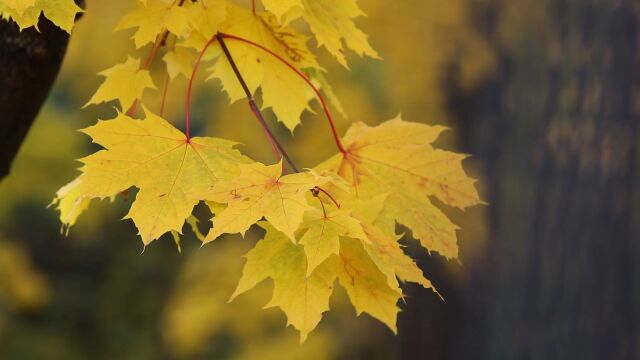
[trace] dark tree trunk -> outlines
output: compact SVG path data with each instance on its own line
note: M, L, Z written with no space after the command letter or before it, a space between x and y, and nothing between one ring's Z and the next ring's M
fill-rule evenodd
M436 305L425 291L414 291L399 332L406 337L401 348L405 358L516 359L637 359L640 355L639 317L640 311L640 176L639 172L640 52L638 48L639 1L554 0L539 3L547 7L544 22L511 37L517 39L507 47L499 40L497 22L504 4L497 1L488 2L479 10L479 28L491 42L499 59L498 72L472 92L453 85L450 90L451 110L463 148L481 168L485 199L489 202L489 239L483 261L456 268L467 273L463 285L451 282L449 272L432 260L427 269L448 300L446 305ZM449 85L456 78L453 70Z
M21 32L15 23L0 19L0 180L8 174L12 163L32 123L39 112L55 80L61 65L66 49L69 37L67 33L54 25L48 20L41 16L39 24L40 33L32 27Z

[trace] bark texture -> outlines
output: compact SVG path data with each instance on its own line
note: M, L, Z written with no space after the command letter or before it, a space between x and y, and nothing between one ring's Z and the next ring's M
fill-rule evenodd
M464 152L473 154L472 161L481 166L485 197L489 204L489 241L481 262L453 268L466 274L458 284L439 258L432 259L425 268L447 300L447 305L436 304L428 292L413 290L400 324L402 358L475 359L636 359L640 357L639 317L640 311L640 217L639 130L640 96L639 1L614 0L556 0L540 2L535 8L544 7L545 16L535 23L510 31L508 45L498 26L506 2L491 1L478 5L478 30L490 40L499 60L496 74L472 91L454 86L450 89L451 110ZM454 63L447 84L456 83Z
M48 20L41 16L39 24L40 33L32 27L21 32L15 23L0 19L0 180L8 175L13 161L34 120L39 112L58 74L66 49L69 37L67 33L54 25Z

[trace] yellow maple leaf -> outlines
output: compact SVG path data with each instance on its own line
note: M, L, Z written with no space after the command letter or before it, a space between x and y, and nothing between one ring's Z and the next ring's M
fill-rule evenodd
M96 104L118 99L123 110L127 110L136 100L141 98L145 89L149 88L156 89L148 70L141 70L139 67L139 60L134 58L128 57L125 63L116 65L99 73L106 78L96 91L90 100L83 106L85 107L91 104Z
M301 228L306 230L299 242L303 245L308 263L307 271L307 275L311 274L315 268L333 254L339 254L340 241L340 237L349 237L361 239L367 242L367 237L363 230L361 223L350 215L350 211L340 210L336 210L326 213L318 209L305 213L305 219Z
M310 172L306 172L282 175L282 163L268 166L258 163L240 165L240 175L227 181L220 181L215 184L206 196L206 200L227 204L227 207L215 214L213 221L213 227L207 236L205 242L213 241L223 233L244 233L252 225L263 217L277 229L287 235L295 243L295 233L303 219L304 212L310 208L306 198L307 192L317 186L322 184L327 180Z
M134 10L125 15L115 29L115 31L132 28L137 28L133 37L136 47L139 48L155 40L158 35L165 29L177 36L183 35L189 28L188 16L187 11L184 7L178 6L175 1L163 0L148 0L143 2Z
M35 27L38 31L38 24L41 10L33 6L28 8L24 10L22 14L18 14L17 10L12 8L7 7L4 3L0 2L0 18L5 19L9 21L14 21L18 26L20 30L23 30L30 27Z
M341 236L339 254L333 254L308 274L305 252L301 245L292 243L287 236L269 224L260 224L266 231L265 237L245 256L247 260L239 283L230 300L253 288L268 277L274 281L273 297L265 307L278 306L287 314L288 323L300 331L301 343L305 340L309 332L313 330L322 318L322 313L329 309L328 301L333 289L333 284L336 278L345 289L358 314L365 312L385 323L392 331L396 332L396 318L398 311L397 303L402 293L398 286L390 286L385 275L375 265L363 248L360 240Z
M26 10L35 5L36 1L37 0L3 0L3 5L7 7L9 9L14 10L17 14L18 16L22 16Z
M164 55L163 59L167 66L167 72L172 80L176 78L178 75L182 75L188 78L190 77L197 58L197 56L192 50L182 46L176 46L176 47Z
M397 303L403 294L399 287L390 287L386 276L382 273L364 250L360 241L349 238L341 238L340 245L340 256L329 258L337 274L340 284L345 288L350 299L356 310L357 316L364 312L385 323L395 334L397 331L396 320L399 309Z
M57 1L37 0L36 6L41 8L44 15L56 25L69 33L70 33L74 25L76 14L84 11L76 5L74 0L61 0Z
M369 241L362 244L371 259L376 265L378 269L384 273L390 286L395 287L399 286L397 279L414 282L419 284L426 288L433 288L431 282L425 278L421 270L411 258L403 252L398 241L400 237L394 237L386 234L374 226L364 224L363 228L367 238Z
M365 15L357 5L355 0L303 0L303 16L309 24L311 29L315 35L319 45L326 47L329 52L333 54L342 65L346 66L346 59L344 55L344 50L343 41L347 47L361 56L366 55L375 58L379 58L378 54L370 45L364 32L357 28L353 20L354 18Z
M280 61L263 50L239 41L229 40L227 45L232 56L250 91L254 94L258 87L262 88L263 108L272 108L278 120L282 122L292 131L300 122L300 115L309 108L309 103L315 95L312 89L294 72ZM229 4L227 21L220 26L222 31L250 40L274 52L299 69L308 68L321 69L313 55L306 47L307 38L291 28L281 26L272 14L266 13L254 15L251 11ZM226 58L220 57L211 70L211 78L220 79L223 87L232 102L245 98L245 94L229 63Z
M407 122L397 118L375 127L369 127L361 123L353 124L342 141L347 152L337 155L320 166L319 169L333 169L352 185L359 198L369 199L382 194L388 194L380 217L390 224L395 220L411 229L415 237L430 251L435 251L448 258L457 258L458 252L456 241L456 226L429 199L430 195L448 205L463 208L482 203L474 186L475 180L467 176L462 166L462 160L467 156L432 148L431 144L445 128Z
M100 121L95 125L83 130L96 143L106 148L79 160L83 163L76 191L63 193L55 200L65 205L68 197L77 198L81 196L88 199L111 197L133 186L140 189L126 217L133 220L145 245L169 231L181 232L182 227L194 207L217 181L234 177L239 173L238 164L250 161L233 148L234 142L215 138L197 137L187 140L186 136L165 120L145 109L146 116L145 120L137 120L120 113L112 120ZM62 218L63 224L68 219Z
M386 223L380 220L380 214L384 207L389 194L383 194L370 199L355 202L354 216L360 223L365 234L366 241L362 244L371 259L376 265L379 270L384 273L387 278L389 286L393 288L398 287L397 277L404 281L408 281L420 284L425 288L435 289L430 281L425 278L421 270L413 260L413 259L404 253L401 246L398 241L402 237L395 234L395 223Z
M244 267L242 276L231 299L251 289L264 280L270 277L274 282L274 287L272 299L265 307L279 307L287 314L288 323L300 331L300 341L304 342L309 332L313 330L321 320L322 313L329 310L329 298L333 290L332 285L336 277L332 264L328 262L318 267L310 274L306 275L307 264L303 249L289 240L288 236L277 230L268 223L260 224L266 231L265 237L245 256L247 261Z
M81 176L80 176L61 188L56 192L56 196L49 206L56 205L56 209L61 212L59 218L60 218L62 225L62 230L66 235L70 227L74 225L78 217L90 206L91 199L83 195L80 187L82 182Z
M345 46L361 56L365 55L375 58L379 58L377 53L368 42L366 34L355 25L354 19L365 15L358 6L356 0L288 0L284 1L272 0L263 0L266 9L279 16L284 16L286 23L298 17L302 17L306 20L315 36L319 46L324 46L331 54L335 56L339 63L346 67L347 63L344 53Z
M187 18L190 28L194 30L196 34L193 33L189 36L192 37L197 34L205 43L218 32L218 27L225 18L227 14L227 4L226 0L200 0L200 1L186 4Z
M388 218L380 217L389 194L381 194L370 199L359 199L352 193L353 189L347 188L336 178L332 182L322 187L341 205L341 210L334 211L326 214L340 214L332 225L332 215L325 215L321 210L316 210L316 215L309 211L305 217L305 221L300 228L304 230L308 225L311 230L315 224L315 231L306 232L299 242L304 245L310 267L316 261L321 262L331 255L339 253L339 237L348 237L360 240L365 250L378 269L387 277L388 284L392 288L398 288L399 284L397 279L418 283L427 288L433 288L431 282L425 278L421 270L411 258L405 254L398 240L402 237L395 235L395 221L387 222ZM308 243L307 236L316 241ZM336 235L340 230L341 234Z
M57 1L45 0L5 0L0 5L0 15L15 21L21 30L32 26L38 29L38 22L41 13L53 23L57 26L69 33L70 33L74 25L76 14L84 11L75 4L74 0L61 0Z
M275 15L280 19L286 14L293 8L298 7L302 7L302 0L262 0L265 8L266 9Z

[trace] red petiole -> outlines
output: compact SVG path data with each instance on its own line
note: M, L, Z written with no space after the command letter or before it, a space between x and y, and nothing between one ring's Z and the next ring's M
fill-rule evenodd
M220 36L224 38L231 39L243 42L258 48L266 52L284 64L304 80L314 91L321 104L330 126L334 140L340 152L345 153L346 152L339 138L336 127L327 104L319 90L317 88L309 79L305 74L278 54L263 46L250 40L230 34L220 33Z
M159 49L165 45L169 34L169 30L163 30L156 38L153 46L149 52L144 62L140 67L139 70L148 70L151 65L155 59L159 51ZM130 108L127 110L126 115L130 116L136 112L137 106L139 102L139 99L136 99ZM179 0L177 6L181 7L184 4L185 0ZM166 93L166 84L164 92ZM163 103L162 108L164 105L164 98Z
M190 108L193 83L194 79L203 57L206 51L213 42L217 41L215 36L208 41L200 53L196 61L189 81L186 95L185 116L185 130L187 141L188 143L190 139L190 127L191 113Z
M340 208L340 205L336 200L330 193L318 186L316 186L313 190L313 192L314 196L318 197L320 192L326 195L334 204L337 208Z
M247 85L234 60L226 44L224 39L219 32L215 36L219 43L223 52L239 82L244 91L249 103L249 105L256 118L266 133L272 145L275 145L278 151L275 156L280 160L283 157L295 172L300 172L284 148L278 141L270 129L254 99L252 94Z

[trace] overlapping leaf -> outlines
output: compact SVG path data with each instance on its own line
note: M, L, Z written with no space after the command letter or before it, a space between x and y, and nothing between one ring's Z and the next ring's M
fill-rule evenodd
M298 17L303 17L308 23L320 46L324 46L342 65L348 66L344 52L345 46L358 54L378 58L378 54L368 42L366 34L355 25L354 19L364 15L355 0L288 0L284 1L274 0L263 0L265 7L279 17L284 17L289 21Z
M278 306L287 314L288 322L300 331L301 342L305 340L309 332L313 330L320 321L323 313L329 309L329 298L333 291L333 284L336 278L345 289L358 314L365 312L385 323L391 330L396 331L397 303L403 293L398 286L390 286L385 275L379 270L362 247L361 241L345 237L340 239L340 250L338 254L334 254L307 275L307 260L302 246L292 243L288 237L268 224L262 224L266 231L265 237L246 256L247 261L237 288L231 299L249 290L267 278L271 278L274 283L273 297L266 307Z
M187 15L189 26L193 31L188 35L188 43L200 50L204 45L210 39L218 32L220 24L227 18L227 0L202 0L196 2L183 4L187 10Z
M116 65L99 73L101 75L105 77L105 79L85 106L92 104L97 104L113 100L118 100L123 110L127 110L136 100L141 98L145 89L156 89L148 70L140 69L139 60L134 58L129 57L125 63Z
M36 0L4 0L2 4L4 6L8 9L15 11L15 13L19 16L23 16L26 11L30 8L34 6L36 2Z
M179 36L183 35L189 28L187 11L184 7L178 6L175 1L167 0L145 0L140 3L137 8L125 15L117 26L116 30L135 28L136 31L133 37L136 47L139 48L151 42L155 41L157 36L164 30L167 30L173 34Z
M348 238L340 238L340 253L332 255L309 274L306 274L307 262L303 248L299 245L291 243L287 236L266 223L266 235L246 256L247 261L237 288L231 299L249 290L265 279L270 278L274 281L273 297L266 307L275 306L279 307L287 314L288 322L300 331L301 341L305 339L308 333L316 327L325 311L329 310L329 298L333 291L333 284L336 278L345 289L358 314L365 312L385 323L392 331L396 332L396 315L399 310L397 303L403 293L398 286L390 286L385 275L377 267L364 250L359 240Z
M395 220L411 229L413 233L429 251L435 251L449 258L457 258L456 226L432 202L428 197L433 197L448 205L463 208L481 203L474 185L475 180L467 176L462 167L462 160L467 156L432 148L431 144L445 128L407 122L397 118L375 127L369 127L361 123L354 124L349 130L343 140L346 150L345 154L338 154L319 167L319 169L332 169L351 184L360 199L368 199L383 194L389 194L380 217L390 220Z
M361 223L367 241L362 244L365 250L380 271L385 274L390 287L394 288L398 287L398 278L402 280L417 283L426 288L434 289L430 281L425 278L421 270L409 256L405 254L398 241L400 237L395 234L395 228L394 224L385 223L380 216L384 208L388 198L387 194L382 194L373 198L356 202L354 211L355 217Z
M68 202L75 204L80 199L112 197L133 186L140 189L126 217L133 220L145 245L167 232L172 231L180 232L186 218L190 216L193 208L216 182L236 176L239 172L238 164L250 162L234 148L234 142L220 139L200 137L189 139L165 120L148 111L145 120L135 120L121 113L113 120L102 121L82 131L105 149L82 159L82 174L70 187L73 191L61 191L57 200L63 214L69 214L60 220L71 226L78 214L69 210Z
M255 247L246 255L247 262L243 270L243 274L233 295L232 299L253 287L265 279L270 278L274 280L274 289L272 298L267 307L276 306L281 308L287 316L288 322L300 331L301 342L305 340L309 332L314 329L321 319L322 313L329 310L329 298L332 292L332 285L336 277L333 263L326 263L315 269L308 277L306 273L307 265L304 252L301 247L291 242L288 236L278 231L272 226L268 224L261 224L267 231L264 239L257 243Z
M314 93L304 81L283 63L263 50L245 43L230 39L226 43L249 89L253 94L260 86L263 92L263 108L272 108L278 119L292 131L300 122L300 117L303 111L309 109L309 101L313 99ZM313 55L306 47L307 38L292 28L279 25L275 17L267 12L254 15L251 11L229 4L227 21L220 26L223 31L252 41L274 52L299 69L307 68L321 69ZM222 56L212 69L211 77L220 79L232 102L244 98L245 94L227 59Z
M167 73L172 80L181 75L188 78L191 74L197 57L192 50L182 46L176 46L175 48L165 54L163 58L167 66Z
M337 274L341 286L345 288L350 299L356 310L357 314L367 313L386 324L395 334L397 330L396 321L399 309L397 303L402 296L401 288L390 286L387 278L370 258L359 241L348 238L342 238L339 258L329 259L334 261L334 268Z
M403 296L398 279L418 283L424 287L434 289L415 263L402 249L397 236L380 216L384 211L389 194L382 194L368 200L359 199L351 193L351 189L342 187L338 178L324 185L328 192L342 203L343 209L337 209L335 204L316 206L307 211L296 235L299 244L292 243L290 237L277 230L272 225L265 226L266 232L265 239L259 242L255 249L249 252L242 279L234 296L248 290L264 279L271 278L274 282L274 294L269 306L279 306L286 314L289 322L300 331L302 341L319 322L323 312L328 310L328 300L333 282L336 278L345 289L358 314L367 313L385 323L392 331L396 332L397 302Z
M277 229L287 235L295 243L295 233L303 219L304 212L310 208L306 198L307 192L317 186L323 184L327 180L309 172L282 175L282 163L268 166L258 163L241 165L241 171L239 176L215 184L207 195L205 199L219 203L227 204L227 207L217 213L213 221L213 228L207 236L205 242L213 241L223 233L244 233L252 225L264 217Z
M304 249L308 263L307 270L307 275L311 274L315 268L333 254L339 254L340 237L351 237L360 239L366 241L368 240L360 222L351 216L348 211L341 210L337 210L327 213L319 209L315 209L307 213L305 221L305 232L299 242L304 245Z
M75 4L74 0L59 0L55 1L47 0L3 0L0 4L0 17L15 21L21 29L32 27L38 28L38 23L41 13L57 26L69 33L70 33L74 25L74 21L77 13L84 11Z

